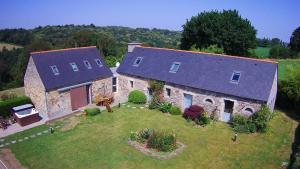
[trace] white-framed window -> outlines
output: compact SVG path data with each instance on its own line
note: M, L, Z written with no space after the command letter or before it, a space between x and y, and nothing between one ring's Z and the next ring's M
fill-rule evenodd
M134 66L138 67L142 61L143 58L141 57L137 57L137 58L134 62L133 66Z
M113 77L112 80L112 88L113 92L117 92L117 77Z
M104 66L103 65L100 59L95 59L96 64L100 67Z
M234 71L231 77L231 80L229 80L233 83L238 83L240 79L241 75L241 72L235 71Z
M172 73L176 73L177 72L179 68L181 63L179 62L173 62L173 64L172 64L170 69L169 72Z
M76 63L72 62L71 61L70 65L74 72L79 71L78 67L77 67Z
M87 69L92 69L90 62L86 60L84 60L84 65L85 65Z
M54 75L59 75L60 74L58 69L56 65L54 65L50 66L50 67Z
M166 88L166 92L168 97L172 96L171 95L171 89L170 88Z
M130 80L130 87L133 88L134 84L132 80Z

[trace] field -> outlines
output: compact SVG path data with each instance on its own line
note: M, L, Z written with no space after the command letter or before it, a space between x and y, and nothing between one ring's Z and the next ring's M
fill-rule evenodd
M0 42L0 51L2 51L3 47L6 47L6 49L11 50L14 48L23 48L20 46L11 44Z
M1 100L2 95L7 94L13 94L17 96L24 96L25 94L24 87L22 87L18 88L11 89L0 91L0 102Z
M235 143L231 140L234 134L228 123L216 122L205 127L195 127L192 123L185 120L180 116L170 116L155 110L141 109L137 106L137 108L125 107L115 108L113 113L102 112L102 114L92 117L75 117L80 120L80 124L73 128L67 131L56 130L55 134L45 134L41 136L9 146L9 147L24 166L28 168L41 168L45 169L50 168L217 168L280 168L283 162L288 162L293 140L293 136L297 123L281 112L277 112L276 116L272 120L268 132L264 134L239 134L238 139ZM147 127L167 131L175 131L180 141L188 146L182 152L173 158L165 161L144 155L127 143L130 132L142 129ZM46 126L42 126L8 137L6 140L18 139L46 129Z
M279 70L278 77L279 75L279 80L283 80L286 79L286 75L289 68L293 68L300 69L300 59L280 59L282 60L278 60L279 64Z

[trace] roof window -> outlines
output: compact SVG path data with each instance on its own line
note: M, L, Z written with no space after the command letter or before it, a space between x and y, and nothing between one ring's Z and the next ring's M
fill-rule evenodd
M92 68L90 63L88 62L90 61L85 60L84 62L84 66L85 65L87 69L91 69Z
M134 66L138 67L141 62L143 58L141 57L137 57L137 58L134 62L133 66Z
M231 79L231 82L236 83L238 83L240 79L241 73L242 72L233 72Z
M95 61L99 67L102 67L103 65L100 59L95 59Z
M78 67L77 66L73 61L71 64L70 62L70 65L72 68L74 72L79 71Z
M174 62L171 67L169 71L171 73L176 73L178 70L180 66L180 63L178 62Z
M52 65L54 66L50 66L52 71L54 75L59 75L60 74L58 69L56 65Z

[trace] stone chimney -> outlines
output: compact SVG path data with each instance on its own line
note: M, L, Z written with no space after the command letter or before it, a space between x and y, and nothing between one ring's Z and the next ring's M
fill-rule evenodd
M132 52L133 51L135 47L139 47L143 44L142 43L132 42L133 43L128 43L128 52Z

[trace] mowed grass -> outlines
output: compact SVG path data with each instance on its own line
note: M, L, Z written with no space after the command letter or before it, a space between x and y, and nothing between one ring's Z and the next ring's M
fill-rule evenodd
M180 116L169 116L155 110L141 109L136 109L123 107L121 108L115 108L113 113L104 112L94 117L80 117L81 123L71 130L63 132L57 131L53 134L42 135L29 141L25 141L10 146L13 152L25 167L30 168L44 169L51 168L181 168L246 168L280 168L281 164L288 161L291 150L291 146L293 139L293 134L297 123L280 112L272 119L270 130L264 134L238 134L238 143L233 143L231 139L234 133L228 124L220 122L216 122L206 127L195 128L192 123L187 122ZM175 130L178 136L178 140L187 145L187 148L181 153L172 159L163 161L143 154L131 146L127 143L130 132L142 129L147 127L161 130L170 131ZM26 132L6 138L9 139L23 137L31 133L44 130L46 126L41 126Z
M281 59L279 60L278 61L279 70L278 72L279 80L283 80L286 79L288 70L289 69L295 68L296 69L300 69L300 59Z
M15 49L20 48L22 48L22 46L20 46L12 44L1 42L0 43L0 51L4 50L3 49L4 46L7 50L13 50L15 47Z
M257 47L257 48L253 50L257 57L258 56L260 58L268 58L270 53L270 48L268 47Z

